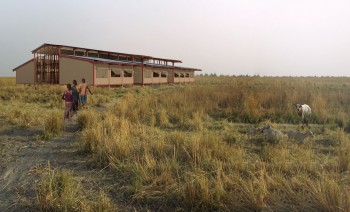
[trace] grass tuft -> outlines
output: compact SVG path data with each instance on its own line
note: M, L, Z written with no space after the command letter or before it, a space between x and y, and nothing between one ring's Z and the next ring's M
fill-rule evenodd
M37 206L40 211L79 211L82 206L80 198L80 184L75 181L72 172L67 170L59 170L55 169L51 170L49 169L47 175L43 177L42 181L37 193Z
M43 125L44 129L44 135L48 135L46 136L53 135L57 135L62 131L64 126L63 119L63 115L61 111L56 110L54 111L45 117Z

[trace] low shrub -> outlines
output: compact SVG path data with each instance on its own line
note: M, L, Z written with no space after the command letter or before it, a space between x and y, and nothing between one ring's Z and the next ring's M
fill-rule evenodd
M106 194L102 191L92 199L88 199L87 194L82 185L80 181L76 180L73 172L69 170L65 169L51 169L50 164L48 165L48 171L44 173L39 182L39 186L36 193L36 207L38 211L84 211L96 211L101 212L108 211L116 211L119 209L117 207Z
M80 110L77 117L78 127L81 131L82 130L90 127L96 124L97 122L97 118L96 111L90 110L82 110L81 112Z
M43 126L44 128L44 135L57 135L63 130L64 124L63 114L61 111L57 110L53 111L44 118Z
M37 192L37 208L41 211L80 211L82 208L81 193L81 185L75 180L71 171L63 169L64 170L54 169L49 169L47 175L43 176L41 183Z

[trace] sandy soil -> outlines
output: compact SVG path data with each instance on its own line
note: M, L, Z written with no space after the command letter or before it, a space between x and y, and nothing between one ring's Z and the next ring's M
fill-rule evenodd
M102 189L106 188L113 180L113 175L109 174L107 170L101 170L101 167L94 167L94 163L91 155L85 155L80 151L78 139L77 125L74 120L67 124L64 131L60 136L48 141L38 139L41 131L33 129L12 129L0 130L0 211L35 211L36 193L42 173L48 168L48 162L51 168L63 168L72 170L74 174L81 182L86 192L98 192ZM113 200L119 199L123 197L115 197L115 192L113 192ZM107 193L112 193L112 191L107 191ZM0 120L1 123L5 120Z

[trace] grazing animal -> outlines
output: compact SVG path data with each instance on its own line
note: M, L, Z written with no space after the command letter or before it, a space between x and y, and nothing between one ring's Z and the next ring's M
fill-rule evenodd
M301 117L303 125L304 124L306 124L307 127L308 125L309 119L311 116L311 110L310 106L309 106L305 104L295 104L296 107L298 112L298 115Z
M304 139L308 137L313 137L314 135L312 131L309 131L305 133L290 131L289 132L288 130L287 135L289 139L294 139L300 142L304 142Z
M262 130L263 134L266 136L266 140L269 142L277 143L281 141L284 137L284 134L280 131L271 127L270 125L265 125Z

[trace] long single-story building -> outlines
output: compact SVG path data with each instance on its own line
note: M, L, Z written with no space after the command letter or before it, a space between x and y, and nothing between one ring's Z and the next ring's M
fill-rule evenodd
M16 82L19 84L62 84L71 83L74 78L79 81L84 77L86 82L92 85L97 86L134 85L158 84L169 83L183 83L194 82L194 71L201 71L200 69L175 66L175 63L183 63L179 60L167 59L148 56L98 50L78 47L50 44L43 44L32 51L34 58L17 67L12 71L16 71Z

